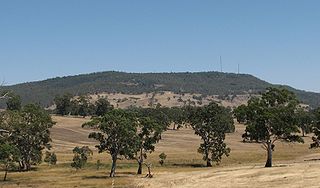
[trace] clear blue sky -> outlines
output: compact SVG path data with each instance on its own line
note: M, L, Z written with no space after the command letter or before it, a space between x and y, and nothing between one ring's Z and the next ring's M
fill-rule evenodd
M38 0L0 0L0 79L9 84L45 79L51 77L112 70L135 72L207 71L220 69L219 56L223 58L223 72L236 72L238 64L242 73L248 73L270 82L275 83L287 84L297 88L320 92L320 0L271 0L265 1L251 0L156 0Z

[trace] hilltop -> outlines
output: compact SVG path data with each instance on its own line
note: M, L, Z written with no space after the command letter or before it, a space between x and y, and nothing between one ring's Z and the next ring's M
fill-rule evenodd
M49 79L42 81L24 83L10 86L6 86L1 89L10 90L20 95L24 103L36 102L46 107L53 105L53 98L59 94L70 93L74 95L109 93L110 94L118 93L131 95L146 94L162 92L170 92L178 94L202 95L203 97L212 96L216 96L222 98L229 95L235 96L240 95L253 95L261 93L268 87L284 87L296 93L301 101L314 107L320 106L320 93L309 92L298 90L288 86L275 85L267 82L248 74L241 74L214 72L203 72L163 73L130 73L122 72L109 71L72 76L60 77Z

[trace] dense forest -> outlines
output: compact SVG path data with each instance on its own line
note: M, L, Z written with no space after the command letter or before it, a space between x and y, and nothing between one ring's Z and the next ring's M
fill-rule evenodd
M180 73L131 73L108 71L74 76L60 77L49 79L42 81L24 83L10 86L5 86L0 90L10 90L21 96L23 104L30 103L38 103L44 107L52 105L54 97L59 94L69 93L75 95L91 94L105 92L114 93L137 94L145 92L166 91L171 91L177 93L197 93L205 95L225 95L230 94L234 95L241 94L258 94L264 91L268 87L284 87L294 92L302 102L315 107L320 105L320 94L316 93L297 90L288 86L274 85L247 74L222 73L218 72L198 72L192 73L188 72ZM4 108L4 103L0 105Z

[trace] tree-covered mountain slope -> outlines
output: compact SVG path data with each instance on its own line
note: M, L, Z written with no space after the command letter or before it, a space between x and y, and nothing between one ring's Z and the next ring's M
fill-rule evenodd
M18 94L22 97L23 103L27 103L34 102L39 103L43 106L49 106L53 104L53 98L57 95L67 93L75 95L102 93L115 93L134 94L149 93L163 91L170 91L176 93L194 93L206 95L221 95L258 94L263 91L268 87L272 86L281 87L286 87L296 93L301 101L312 106L320 106L320 94L295 89L288 86L284 86L274 85L247 74L222 73L218 72L196 72L192 73L188 72L178 73L130 73L109 71L107 72L102 72L72 76L54 78L41 81L18 84L1 88L3 90L10 90Z

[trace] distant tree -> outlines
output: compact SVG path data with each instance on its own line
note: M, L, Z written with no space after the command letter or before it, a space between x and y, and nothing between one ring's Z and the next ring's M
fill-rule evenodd
M185 107L181 108L177 107L172 107L169 111L168 116L171 121L173 124L173 130L178 129L184 126L186 123L188 119L186 109Z
M293 134L299 132L299 128L296 121L296 111L298 106L298 102L295 95L291 92L285 89L268 88L267 92L262 94L262 98L253 98L249 100L248 104L248 108L246 118L246 133L242 136L246 139L254 140L263 144L263 148L267 151L267 159L265 167L272 167L272 154L274 150L276 141L281 140L289 142L303 142L303 139L299 136Z
M139 129L137 135L138 133L138 145L137 150L135 156L136 161L137 159L138 165L138 170L137 174L142 174L142 168L144 161L144 159L147 159L147 155L148 153L152 153L155 149L155 145L160 139L160 135L162 131L161 125L160 125L153 119L149 117L142 117L138 119L138 123Z
M307 110L302 108L298 108L297 112L296 110L297 123L301 130L303 138L306 134L308 134L312 132L313 121L313 117L311 112L307 111Z
M10 93L6 103L7 105L7 110L20 110L21 108L21 100L20 96L12 93L11 94Z
M80 95L76 101L77 106L78 104L78 111L76 115L79 115L85 117L91 114L90 109L90 102L88 97L83 95L81 95L81 97Z
M62 115L68 115L71 111L72 105L71 98L72 100L72 95L67 93L62 96L59 95L54 98L54 101L56 105L57 114Z
M100 153L105 152L110 153L112 161L112 165L110 175L110 177L114 177L116 169L116 162L120 157L124 157L129 159L133 159L138 147L139 142L139 138L137 136L137 120L134 115L125 111L121 109L115 109L110 111L103 116L92 121L95 125L96 128L100 130L100 132L93 132L89 134L89 138L92 138L100 142L100 144L96 146Z
M72 167L78 170L79 169L83 168L87 162L89 156L93 154L92 150L87 146L82 146L84 147L75 147L73 150L74 155L73 159L73 163L71 163L71 167Z
M48 163L48 165L56 165L57 161L57 157L55 153L54 152L52 153L48 151L46 151L45 154L44 162Z
M246 113L247 115L246 111L247 109L246 105L242 105L238 106L237 108L235 108L233 112L236 119L237 119L238 123L245 123L246 119Z
M23 107L21 111L7 111L1 115L1 118L6 120L0 125L0 129L2 128L6 130L11 134L6 138L7 142L13 145L18 148L20 155L19 164L21 170L27 171L31 169L31 165L40 163L42 159L42 150L46 148L50 149L51 145L50 144L50 132L49 130L54 124L49 114L37 105L30 104Z
M313 141L310 145L310 149L315 148L319 148L320 146L320 107L316 108L318 109L313 110L312 114L313 114L314 121L313 122L313 127L312 131L314 134L313 138L312 136L312 141Z
M227 108L220 106L213 102L208 105L203 107L199 107L195 109L189 118L190 123L195 132L195 134L200 136L202 141L198 150L199 153L203 154L203 158L207 163L207 167L212 167L212 162L216 162L218 164L221 160L223 155L229 156L230 150L227 146L225 142L225 134L230 131L234 129L234 125L232 116L230 112Z
M10 168L14 166L15 164L19 159L20 155L19 156L19 151L14 145L7 143L4 143L0 144L0 164L2 164L4 168L5 175L4 176L3 181L6 181L8 172L10 169Z
M102 116L104 115L109 111L113 109L113 107L107 99L108 98L99 98L95 103L96 109L95 114L98 116Z
M162 167L164 163L167 157L167 156L163 151L159 156L159 162Z
M96 165L96 169L99 170L101 168L102 164L100 160L97 160Z

